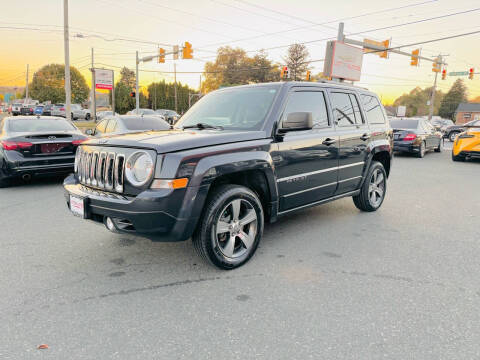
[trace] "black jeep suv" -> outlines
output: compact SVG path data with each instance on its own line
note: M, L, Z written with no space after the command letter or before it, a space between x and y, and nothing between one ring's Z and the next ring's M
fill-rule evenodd
M133 233L159 241L178 241L193 238L194 245L202 256L220 268L231 269L244 264L254 253L261 239L265 221L274 222L280 216L288 215L293 211L351 196L356 207L364 211L376 211L384 200L392 156L392 133L384 110L376 95L363 89L338 83L324 82L316 83L286 82L243 86L221 89L205 96L191 108L171 130L142 132L91 140L81 145L76 154L75 172L64 181L66 200L71 211L78 216L104 223L112 232Z

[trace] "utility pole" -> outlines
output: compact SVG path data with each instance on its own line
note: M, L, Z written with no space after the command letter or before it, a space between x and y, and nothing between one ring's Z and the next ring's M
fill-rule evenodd
M179 113L178 112L177 99L177 88L176 71L176 63L174 63L174 88L175 104L175 112Z
M28 86L29 78L29 64L27 64L26 75L26 94L25 99L28 104L29 94L29 90Z
M94 60L94 50L92 46L91 51L91 71L92 75L91 100L91 112L93 120L96 121L96 91L95 86L96 78L95 80Z
M136 51L136 90L135 94L136 98L136 113L139 114L139 62L138 51Z
M115 116L115 87L114 76L114 72L112 69L112 116Z
M69 33L68 10L68 0L64 0L64 42L65 64L65 89L66 101L65 105L66 115L66 119L71 120L71 84L70 75L69 42Z
M430 106L428 119L429 121L432 119L434 108L435 93L436 93L437 82L438 72L435 72L434 84L433 87L430 100ZM437 63L441 66L440 67L441 69L442 63L442 56L440 55L437 57L438 61Z

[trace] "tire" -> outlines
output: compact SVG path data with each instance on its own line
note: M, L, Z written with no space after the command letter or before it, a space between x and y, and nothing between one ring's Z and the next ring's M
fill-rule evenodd
M464 162L466 160L465 156L461 155L454 155L453 151L452 150L451 156L453 161L460 162Z
M439 153L443 151L443 148L444 142L443 138L441 138L439 144L440 145L436 148L435 149L434 151Z
M420 150L419 151L416 155L418 156L416 157L423 158L425 156L426 150L426 143L423 141L420 146Z
M371 212L378 210L381 206L384 200L387 188L387 177L386 172L381 162L373 161L369 169L365 180L358 195L353 196L353 201L356 207L362 211Z
M90 120L90 115L88 112L85 117L85 120L88 121Z
M461 133L457 131L454 131L450 133L449 136L449 140L452 142L454 142L457 135Z
M256 250L263 234L264 220L262 205L257 195L251 190L243 186L235 185L221 185L209 196L204 208L202 216L192 238L194 246L201 257L220 269L230 270L242 266L252 257ZM246 223L241 225L242 220Z

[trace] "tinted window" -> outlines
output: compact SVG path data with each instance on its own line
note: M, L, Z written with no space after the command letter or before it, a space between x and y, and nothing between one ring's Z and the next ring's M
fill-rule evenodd
M165 130L170 128L170 125L160 118L154 117L150 117L141 116L137 117L126 117L122 118L123 123L125 127L129 130L135 131L148 130Z
M324 93L319 91L300 91L296 92L293 92L289 97L287 105L284 114L283 119L287 118L288 114L298 112L311 112L313 119L313 126L317 128L325 127L329 127L328 116Z
M395 129L417 129L419 124L419 120L407 119L403 120L391 120L390 123L391 127Z
M104 120L98 124L96 128L95 133L105 133L108 120Z
M9 120L8 127L9 132L29 132L52 131L69 131L76 130L76 128L66 120L62 119L21 119Z
M350 126L361 123L361 119L355 120L359 117L358 113L356 117L354 112L358 112L358 103L356 106L356 111L354 111L354 107L352 103L352 98L346 93L332 92L331 97L334 115L334 117L338 126Z
M363 95L362 93L361 97L364 109L367 119L370 124L385 124L385 119L384 114L380 103L379 102L376 97L368 95Z
M213 125L221 126L227 129L250 130L258 130L262 128L265 119L278 92L279 84L274 85L246 87L234 87L209 93L203 97L183 115L176 127L180 127L202 123Z

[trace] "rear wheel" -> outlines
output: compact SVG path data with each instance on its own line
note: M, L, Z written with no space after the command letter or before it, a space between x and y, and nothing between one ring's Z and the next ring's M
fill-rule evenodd
M420 146L419 153L418 151L417 157L422 158L425 156L426 150L426 146L425 142L422 142Z
M443 148L444 142L443 138L441 138L439 144L437 148L435 148L435 152L442 152Z
M359 210L370 212L376 211L382 205L386 192L387 183L386 180L387 179L386 172L383 166L380 162L374 161L371 165L359 194L353 197L354 204Z
M234 269L244 264L253 256L262 237L264 222L262 205L257 195L247 187L236 185L223 185L214 190L208 200L198 226L193 236L193 243L198 253L209 262L221 269Z
M89 113L87 113L85 117L85 120L88 120L86 121L90 120L90 116L91 117Z
M454 131L455 132L451 132L449 136L449 140L452 142L454 142L456 137L460 132Z

